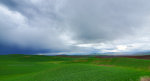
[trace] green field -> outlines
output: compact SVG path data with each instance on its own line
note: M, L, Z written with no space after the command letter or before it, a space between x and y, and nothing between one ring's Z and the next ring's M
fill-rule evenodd
M143 77L147 76L148 78L150 75L150 60L146 60L129 58L96 58L91 56L89 57L72 58L72 57L52 56L29 55L0 55L0 81L140 81L140 78Z

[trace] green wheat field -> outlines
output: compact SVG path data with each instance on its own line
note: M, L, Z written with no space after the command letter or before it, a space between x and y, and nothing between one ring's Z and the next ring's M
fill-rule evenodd
M93 56L79 57L77 58L73 57L53 56L33 55L19 55L15 54L13 55L0 55L0 81L141 81L139 80L143 77L149 77L150 75L150 60L137 59L133 58L97 58Z

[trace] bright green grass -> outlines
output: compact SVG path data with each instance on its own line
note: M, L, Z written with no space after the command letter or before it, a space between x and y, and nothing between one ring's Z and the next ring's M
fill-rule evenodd
M130 58L113 58L101 59L92 57L74 58L69 57L51 56L37 56L31 55L33 56L25 55L1 55L0 58L0 81L139 81L140 78L144 76L150 76L150 60L128 59Z

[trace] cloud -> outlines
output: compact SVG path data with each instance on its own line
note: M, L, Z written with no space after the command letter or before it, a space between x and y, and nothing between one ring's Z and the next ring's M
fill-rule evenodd
M58 49L60 50L65 48L66 50L67 46L67 45L62 44L65 42L62 40L61 41L61 36L62 36L64 31L60 29L59 31L59 28L58 30L56 25L52 24L51 23L47 18L42 19L44 18L39 19L31 20L27 17L20 13L21 12L11 10L6 7L1 5L0 8L0 14L1 18L0 20L1 26L0 30L1 34L1 43L3 42L10 45L11 44L18 45L22 47L29 47L37 49ZM52 22L53 24L53 21Z
M20 48L45 49L62 51L64 53L69 52L67 53L72 53L79 52L77 53L86 52L100 52L98 53L105 52L119 52L134 51L138 49L142 51L145 50L149 50L150 45L148 44L150 37L149 38L150 23L149 25L150 18L149 3L150 1L146 0L140 1L142 0L114 0L116 1L108 0L68 0L21 0L23 1L17 0L10 0L12 1L1 0L0 3L0 36L1 44L15 46L19 46Z
M147 16L149 16L149 11L143 11L148 9L150 7L140 1L129 1L121 0L123 1L117 0L118 1L104 0L106 1L102 0L101 1L97 0L92 1L88 0L89 1L85 0L75 1L76 0L70 1L68 0L68 4L67 2L65 6L66 10L63 11L64 18L69 26L75 34L75 39L79 40L82 42L99 42L116 40L128 35L134 34L135 31L140 28L140 27ZM145 3L147 2L146 0Z

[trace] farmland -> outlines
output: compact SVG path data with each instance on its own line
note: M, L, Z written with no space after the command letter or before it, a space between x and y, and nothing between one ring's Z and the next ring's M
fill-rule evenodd
M65 56L53 56L33 55L21 55L15 54L13 55L0 55L0 81L141 81L139 80L143 77L149 77L150 75L150 60L146 59L129 58L125 57L109 58L100 58L93 56L87 56L77 57L71 56L73 57Z

